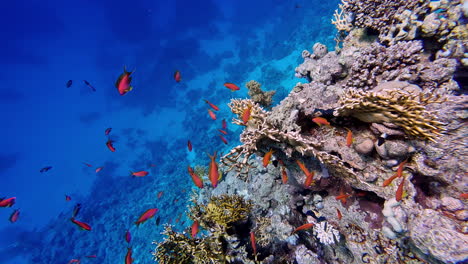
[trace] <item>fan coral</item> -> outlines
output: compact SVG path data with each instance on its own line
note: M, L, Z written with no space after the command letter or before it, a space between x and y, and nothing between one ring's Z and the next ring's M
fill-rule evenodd
M436 137L441 134L437 132L442 130L442 123L437 121L432 113L425 109L428 104L442 102L439 95L422 92L419 87L402 82L387 82L376 87L373 91L367 92L350 89L345 94L340 100L341 107L337 108L333 114L337 116L353 116L365 122L375 123L380 123L385 122L392 123L402 128L406 134L423 139L428 139L434 142Z
M248 95L251 97L254 102L264 107L270 107L272 103L272 98L276 92L277 91L262 91L260 83L254 80L250 80L246 85L249 91L248 90Z
M153 251L154 260L161 264L193 264L191 263L210 264L225 263L225 258L220 240L213 236L205 237L201 239L193 239L188 237L181 233L173 232L171 225L166 225L162 234L168 236L161 243L153 242L153 244L157 244L154 253Z

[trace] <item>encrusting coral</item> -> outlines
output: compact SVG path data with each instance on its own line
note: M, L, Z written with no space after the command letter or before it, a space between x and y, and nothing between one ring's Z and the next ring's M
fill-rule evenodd
M263 91L261 88L261 84L254 80L250 80L245 86L249 89L248 94L255 103L257 103L262 106L267 108L271 106L274 94L277 92L275 91Z

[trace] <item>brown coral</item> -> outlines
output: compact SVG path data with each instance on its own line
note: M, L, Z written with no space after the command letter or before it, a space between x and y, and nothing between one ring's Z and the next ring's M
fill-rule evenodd
M273 97L276 92L277 91L263 91L261 88L261 84L254 80L250 80L245 86L249 89L248 94L254 102L264 107L270 107L272 103Z

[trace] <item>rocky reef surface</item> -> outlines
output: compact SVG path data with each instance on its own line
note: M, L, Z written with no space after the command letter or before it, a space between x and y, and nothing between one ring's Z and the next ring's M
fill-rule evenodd
M314 44L311 51L302 51L304 62L295 69L297 77L306 79L307 83L298 83L287 97L269 111L262 108L271 104L271 95L262 91L258 82L248 95L253 99L233 99L229 105L235 116L233 123L245 127L240 138L242 143L220 158L220 170L224 173L217 188L206 187L193 195L188 215L204 231L196 237L183 236L166 227L166 239L158 244L153 254L160 263L419 263L458 263L468 260L468 192L467 135L468 99L466 95L468 80L468 1L427 1L343 0L332 22L338 30L336 51L328 51L327 47L319 43ZM207 178L208 170L199 169L198 174ZM245 120L246 110L250 116Z

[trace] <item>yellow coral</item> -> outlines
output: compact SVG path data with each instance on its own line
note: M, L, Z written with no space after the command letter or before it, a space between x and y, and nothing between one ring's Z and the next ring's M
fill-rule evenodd
M253 206L252 202L244 200L241 196L237 195L228 195L224 194L220 196L215 196L211 197L210 202L203 208L205 212L205 216L206 222L226 228L231 224L238 221L247 219L248 216Z

